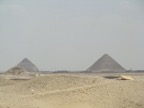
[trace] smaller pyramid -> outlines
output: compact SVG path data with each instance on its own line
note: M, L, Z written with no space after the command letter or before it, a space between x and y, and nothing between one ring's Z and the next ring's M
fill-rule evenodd
M29 59L25 58L17 65L17 66L22 68L29 72L35 72L39 71L35 64L32 63Z
M15 75L20 75L26 72L23 68L16 66L12 68L7 71L6 70L6 74Z
M95 62L92 66L87 69L87 71L96 72L125 72L125 69L111 57L107 54L105 54L99 59L97 59L99 60Z

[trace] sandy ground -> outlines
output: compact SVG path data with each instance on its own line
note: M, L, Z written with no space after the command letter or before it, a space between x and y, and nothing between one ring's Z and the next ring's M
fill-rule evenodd
M138 74L128 74L130 75L135 79L133 80L120 80L105 78L101 76L110 76L114 74L99 74L101 75L93 74L49 74L46 76L38 76L35 78L28 80L10 80L0 77L0 108L144 108L144 75Z

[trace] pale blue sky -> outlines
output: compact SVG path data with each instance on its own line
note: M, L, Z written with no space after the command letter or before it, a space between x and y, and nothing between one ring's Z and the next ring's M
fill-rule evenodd
M6 70L14 66L18 63L24 58L28 58L37 65L40 70L85 70L104 54L107 53L120 63L124 68L129 69L144 69L144 4L143 0L50 0L0 0L0 66L0 70Z

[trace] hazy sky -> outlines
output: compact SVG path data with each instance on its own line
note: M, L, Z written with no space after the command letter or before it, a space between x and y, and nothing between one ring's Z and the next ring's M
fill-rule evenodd
M36 64L40 70L85 70L104 54L107 53L122 65L125 69L144 69L144 0L0 0L0 70L6 70L14 66L18 63L24 58L29 58L32 62Z

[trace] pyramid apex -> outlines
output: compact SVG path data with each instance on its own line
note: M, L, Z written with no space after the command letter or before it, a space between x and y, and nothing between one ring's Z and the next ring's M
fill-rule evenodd
M105 54L103 55L107 55L109 54Z
M109 56L109 54L105 54L102 56Z
M24 58L23 60L28 60L28 58Z
M21 61L31 61L27 58L25 58Z

